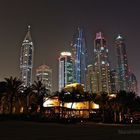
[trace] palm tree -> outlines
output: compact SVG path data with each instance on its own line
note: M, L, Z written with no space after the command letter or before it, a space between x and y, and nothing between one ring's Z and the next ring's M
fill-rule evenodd
M61 92L56 92L56 95L58 95L59 101L62 103L59 103L63 106L61 107L59 107L59 111L60 117L63 117L64 108L64 104L66 100L65 90L64 92L63 88Z
M35 81L33 85L32 84L33 93L37 99L37 103L40 107L40 113L43 113L43 106L44 98L46 94L46 89L44 85L43 85L41 81Z
M116 97L112 97L114 98L110 98L108 103L109 105L110 111L111 109L112 117L112 122L116 123L117 121L118 123L118 117L119 119L118 115L120 106L117 101Z
M3 80L1 83L0 81L0 112L2 113L6 113L8 106L7 107L8 101L7 103L6 89L6 84Z
M139 111L140 111L140 96L136 96L134 101L133 108L134 110Z
M119 108L119 116L120 120L118 121L122 121L124 117L124 114L128 112L128 110L132 108L134 104L135 98L136 97L135 93L131 92L121 91L117 93L116 100L117 103Z
M73 88L72 92L70 92L69 96L67 98L67 102L71 102L71 110L73 107L74 102L76 102L80 101L81 95L81 94L80 90Z
M99 105L102 112L102 121L105 122L105 110L106 110L108 106L108 102L109 98L108 93L104 92L101 92L98 96L97 94L95 101L96 99L96 101Z
M87 93L88 95L88 99L87 99L89 102L89 115L92 109L91 107L91 103L96 103L96 99L97 95L96 93Z
M9 103L10 103L9 106L9 113L12 114L13 108L13 103L15 99L15 102L20 100L18 99L20 98L18 98L20 94L23 89L22 82L21 80L16 78L17 77L13 78L12 76L9 78L5 78L6 91L7 97L8 95Z
M31 97L33 90L32 92L32 87L30 86L28 87L26 87L23 92L22 96L22 100L24 100L24 104L26 112L28 113L30 105L30 95Z
M6 84L3 80L1 83L0 81L0 96L4 95L2 94L6 92Z

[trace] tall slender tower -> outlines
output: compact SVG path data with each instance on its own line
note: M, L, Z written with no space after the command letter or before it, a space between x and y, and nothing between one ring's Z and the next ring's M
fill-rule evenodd
M117 85L118 87L117 78L117 73L116 69L112 69L110 72L110 81L111 89L111 93L117 93Z
M94 76L93 65L91 64L87 66L86 80L86 91L90 92L88 93L93 93L94 89Z
M33 55L34 49L32 40L30 30L30 26L28 26L28 30L26 35L24 39L21 47L20 62L20 77L23 82L23 84L26 88L27 85L27 87L31 85L32 83L32 76L33 60Z
M78 27L77 31L74 36L73 38L73 42L71 46L72 46L72 55L74 59L74 80L75 78L74 82L79 83L86 85L86 54L85 39L83 31L83 29Z
M133 74L130 70L129 73L129 90L130 92L134 92L137 93L138 89L137 84L137 80L135 74L134 76L134 72Z
M129 89L129 82L128 84L129 79L129 75L128 62L127 58L126 47L124 41L124 40L121 35L118 35L115 41L116 50L117 58L117 71L118 77L117 75L118 79L118 90L123 90L128 91Z
M108 59L108 51L105 38L104 37L102 33L101 32L97 32L99 33L96 33L96 37L94 41L94 92L97 93L105 92L110 93L110 67Z
M63 90L61 89L63 88L68 84L74 83L73 82L74 78L73 71L73 60L70 52L61 52L61 55L59 59L59 91Z

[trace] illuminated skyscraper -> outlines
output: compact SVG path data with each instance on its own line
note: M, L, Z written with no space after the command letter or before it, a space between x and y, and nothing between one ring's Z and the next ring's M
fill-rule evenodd
M36 76L38 81L41 81L47 90L49 94L52 93L52 69L51 69L46 65L43 65L39 66L36 70Z
M89 65L87 66L86 79L86 91L90 92L88 93L93 93L94 91L94 76L93 65Z
M29 86L32 84L32 76L33 60L33 55L34 49L32 40L30 30L30 26L28 26L28 30L26 35L24 39L21 47L20 62L20 77L23 82L23 85L28 87Z
M73 37L72 50L72 55L74 59L74 80L76 83L80 83L86 85L86 57L87 53L86 55L85 41L84 32L83 34L83 29L78 27L77 31Z
M118 82L117 75L117 71L114 69L113 68L110 72L110 81L111 89L111 93L117 93Z
M138 89L137 84L137 80L135 75L131 72L129 72L129 90L130 92L134 92L137 93Z
M98 94L98 93L105 92L110 93L110 67L108 59L108 49L106 43L106 41L102 33L101 32L97 32L99 33L96 33L96 37L94 41L94 73L95 71L94 76L94 92Z
M129 91L129 82L128 84L129 78L128 63L127 57L126 48L124 41L124 40L121 35L118 35L115 41L116 50L117 58L117 66L118 82L118 90L122 90Z
M72 56L70 52L61 52L61 54L59 60L59 91L63 90L61 89L63 88L68 84L69 84L73 83L74 79L73 65L73 61Z

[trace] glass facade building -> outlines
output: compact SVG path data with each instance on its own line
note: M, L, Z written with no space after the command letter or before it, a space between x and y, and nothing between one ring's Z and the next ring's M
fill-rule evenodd
M49 94L53 93L52 92L52 69L51 69L46 65L43 65L39 66L36 70L36 76L37 80L42 82L46 89Z
M117 73L116 69L112 69L110 72L110 81L111 89L111 93L117 93L117 88L118 86L117 82L118 80Z
M60 91L68 84L70 84L74 82L74 77L73 64L73 60L72 56L70 52L61 52L61 54L59 58L59 91Z
M118 35L115 41L116 52L117 58L117 71L118 77L117 75L118 79L118 90L122 90L129 91L129 75L128 62L127 58L126 47L124 41L124 40L121 35Z
M87 66L86 80L86 91L90 93L93 93L94 89L94 77L93 64L92 66L91 64Z
M137 93L138 89L136 76L133 74L135 73L129 72L129 90L130 92L134 92Z
M71 45L72 47L72 55L74 59L74 82L79 83L86 85L86 56L87 54L85 44L85 40L84 33L82 28L78 27L77 31L76 32L73 37L73 41Z

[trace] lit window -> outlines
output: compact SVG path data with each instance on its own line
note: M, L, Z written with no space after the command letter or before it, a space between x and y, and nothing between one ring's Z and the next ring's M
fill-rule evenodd
M104 50L104 47L101 47L101 50Z
M105 64L105 61L102 61L102 64Z

